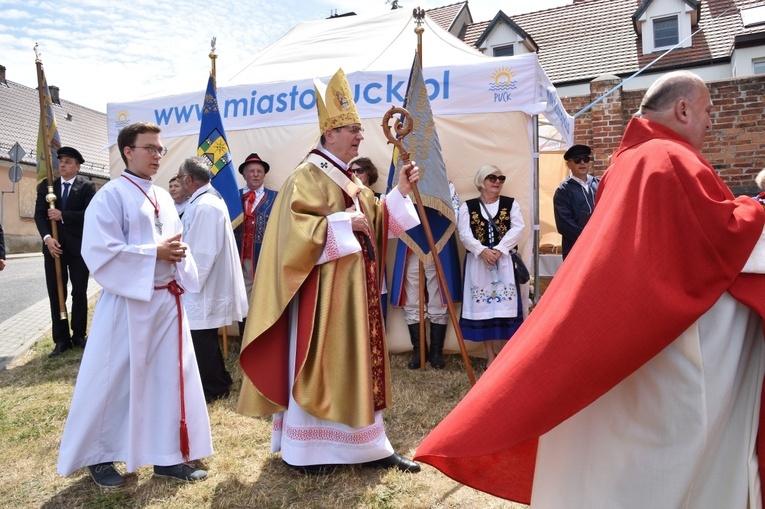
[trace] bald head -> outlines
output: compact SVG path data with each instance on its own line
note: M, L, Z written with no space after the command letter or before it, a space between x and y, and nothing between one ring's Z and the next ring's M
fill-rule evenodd
M688 71L676 71L667 74L658 79L647 91L636 116L660 123L674 130L687 139L696 150L701 150L706 131L711 128L711 121L709 115L711 108L711 99L706 85L700 77Z

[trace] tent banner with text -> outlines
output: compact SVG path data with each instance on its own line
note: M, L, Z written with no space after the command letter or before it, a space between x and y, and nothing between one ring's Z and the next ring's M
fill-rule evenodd
M520 111L530 115L543 114L558 130L569 145L573 143L573 118L565 112L557 93L541 67L535 54L495 58L475 64L425 68L423 74L434 116L447 115ZM221 116L226 132L256 128L317 123L312 76L299 80L217 88ZM163 137L176 137L199 133L205 92L201 91L133 102L109 103L107 109L109 144L114 146L120 129L128 124L141 121L155 123L161 127ZM404 68L396 71L360 71L347 74L361 118L381 118L391 106L402 106L405 97L410 69Z

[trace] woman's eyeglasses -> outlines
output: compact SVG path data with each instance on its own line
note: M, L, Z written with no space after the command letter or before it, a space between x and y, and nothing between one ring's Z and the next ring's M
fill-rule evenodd
M366 169L360 168L352 168L351 171L358 175L364 174L366 171Z
M503 184L506 180L506 176L502 175L497 175L491 174L486 177L486 180L488 180L493 183L497 182L498 181Z

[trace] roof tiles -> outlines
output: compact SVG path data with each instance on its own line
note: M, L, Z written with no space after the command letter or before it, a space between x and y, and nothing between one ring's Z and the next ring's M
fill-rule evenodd
M109 156L107 148L107 118L105 114L62 99L60 104L54 104L53 108L62 145L72 146L81 152L86 162L81 166L81 174L109 179ZM40 113L38 90L7 80L7 84L0 81L0 159L9 160L8 150L17 141L27 153L22 162L36 165L36 148Z
M641 0L586 0L555 8L511 16L512 20L533 38L539 49L539 61L554 84L563 84L590 80L605 73L622 75L634 73L660 55L660 52L643 55L642 50L642 38L635 33L632 16L641 4ZM738 9L764 4L763 0L705 0L701 2L699 24L692 27L693 32L702 29L692 37L692 47L675 49L654 66L656 70L675 67L701 65L731 58L734 47L734 38L739 35L764 32L764 27L744 29ZM483 21L468 26L463 40L473 47L491 22Z

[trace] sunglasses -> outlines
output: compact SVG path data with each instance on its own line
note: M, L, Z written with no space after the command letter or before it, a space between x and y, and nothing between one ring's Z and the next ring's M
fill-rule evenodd
M364 174L366 171L365 169L361 168L352 168L351 171L358 175Z
M499 175L489 174L485 179L490 181L490 182L494 183L498 181L503 184L506 180L506 176L502 175L497 176Z
M585 163L589 163L591 159L590 156L586 155L585 156L581 156L573 157L572 160L575 164L579 164L583 162Z

